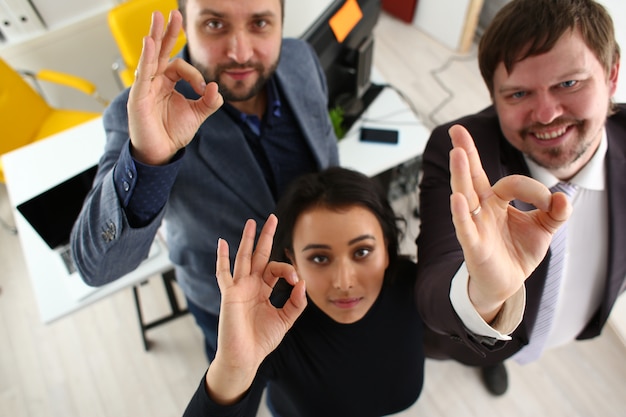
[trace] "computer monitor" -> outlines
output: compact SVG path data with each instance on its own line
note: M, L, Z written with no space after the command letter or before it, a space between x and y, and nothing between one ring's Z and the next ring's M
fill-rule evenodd
M343 112L344 119L343 126L347 129L362 113L378 94L383 87L371 83L371 74L373 57L374 39L373 30L378 20L382 8L380 0L336 0L302 36L313 48L316 52L326 75L329 94L329 109L340 107ZM347 7L353 10L356 3L361 12L362 16L343 40L339 41L336 35L336 29L330 24L334 17L346 18L337 14L350 13Z

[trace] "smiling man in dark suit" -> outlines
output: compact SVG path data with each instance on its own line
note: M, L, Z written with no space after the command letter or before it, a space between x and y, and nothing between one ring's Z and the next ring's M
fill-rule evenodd
M618 80L620 54L611 17L602 6L591 0L513 0L501 9L483 35L479 48L479 66L494 103L489 108L434 129L423 156L424 175L420 185L421 230L418 239L418 282L416 292L423 319L432 331L427 347L431 357L452 358L466 364L481 367L485 385L495 396L505 393L508 383L504 361L510 358L524 364L538 359L543 351L579 339L598 337L620 292L626 287L626 208L626 106L612 103ZM573 211L567 223L567 241L562 245L564 257L558 255L556 236L540 265L521 274L496 261L501 245L513 248L520 239L529 245L514 254L520 259L547 248L531 245L533 236L520 234L516 242L509 234L525 218L521 211L533 209L496 185L492 189L501 195L494 199L491 187L474 183L474 191L469 192L465 209L470 212L461 224L450 213L450 148L449 127L462 124L472 137L486 173L485 181L492 185L504 177L517 174L534 178L549 188L555 186L575 192L570 198ZM503 226L497 235L481 235L462 249L469 238L462 223L471 223L478 231L497 215ZM462 129L455 128L456 141L472 142ZM557 267L550 264L561 258L561 274L553 274ZM554 286L551 300L545 295Z

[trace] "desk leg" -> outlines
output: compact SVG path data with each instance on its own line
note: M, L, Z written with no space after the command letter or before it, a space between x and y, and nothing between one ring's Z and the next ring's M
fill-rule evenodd
M141 309L139 290L137 285L133 286L133 291L143 344L146 351L150 350L150 343L146 336L146 331L152 328L168 322L175 319L183 316L188 313L188 309L182 309L179 304L174 291L173 283L176 279L174 270L172 269L162 274L162 280L168 299L171 311L170 314L148 323L144 323L143 315Z
M145 331L146 331L144 323L141 309L139 293L138 286L134 284L133 288L133 292L135 303L136 309L138 317L142 339L145 351L149 351L149 342L146 337Z

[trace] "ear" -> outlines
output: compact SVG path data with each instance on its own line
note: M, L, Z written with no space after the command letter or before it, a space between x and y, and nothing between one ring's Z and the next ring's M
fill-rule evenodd
M613 97L617 89L619 75L620 65L620 61L618 56L615 62L612 66L610 70L609 77L608 76L609 93L610 97Z

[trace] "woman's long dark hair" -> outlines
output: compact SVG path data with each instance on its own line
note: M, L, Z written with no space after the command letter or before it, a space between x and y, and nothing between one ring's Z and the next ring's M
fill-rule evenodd
M332 210L339 210L353 206L361 206L372 212L379 221L386 242L389 259L389 265L386 271L385 281L394 275L399 254L399 242L402 235L397 223L405 221L396 215L389 202L386 194L377 181L363 174L349 169L338 167L333 167L322 171L305 175L295 180L288 188L276 206L275 213L278 218L278 227L275 235L272 255L272 259L286 262L290 262L286 255L286 250L293 254L293 232L296 221L303 212L313 207L320 207Z

